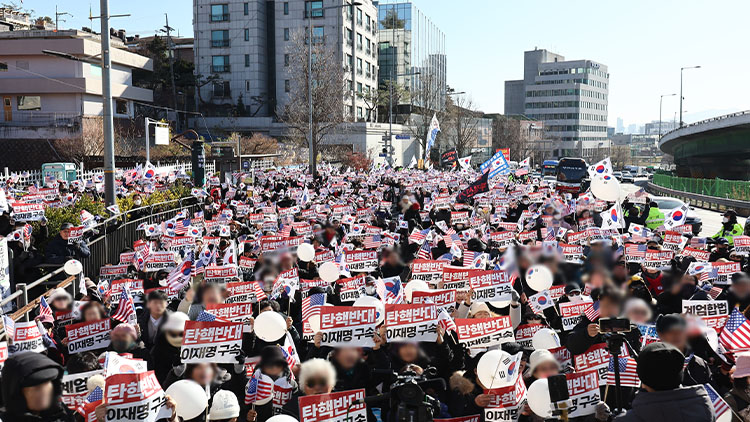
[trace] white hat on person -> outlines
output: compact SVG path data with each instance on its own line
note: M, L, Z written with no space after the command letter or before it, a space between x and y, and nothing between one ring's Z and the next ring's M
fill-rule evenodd
M214 395L208 418L208 420L224 420L239 417L240 407L236 395L230 391L224 390L220 390Z
M533 374L537 366L543 363L548 362L552 362L556 364L559 369L559 363L552 353L548 350L542 349L538 349L533 352L530 356L529 361L529 374Z
M164 331L183 332L185 324L189 319L188 315L182 312L175 312L167 316L166 322L162 325L161 329Z

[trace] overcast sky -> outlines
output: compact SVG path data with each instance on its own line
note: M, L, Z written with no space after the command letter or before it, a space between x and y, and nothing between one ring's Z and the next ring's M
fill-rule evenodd
M747 21L750 11L750 0L705 1L701 0L560 1L546 0L413 0L416 6L444 31L447 39L448 83L457 90L469 93L483 112L503 112L503 80L522 78L524 51L535 47L548 49L571 59L591 59L608 65L610 74L609 125L614 127L619 116L628 124L641 123L659 118L659 94L679 93L680 67L702 65L701 69L685 71L684 107L687 122L750 108L750 26ZM151 35L164 24L164 13L169 13L170 23L183 36L192 36L192 0L129 0L110 2L110 14L131 13L130 17L113 19L112 26L126 29L129 34ZM89 27L89 2L77 0L59 3L60 10L72 13L60 27ZM38 15L55 16L55 0L24 0L23 6ZM679 109L678 96L664 99L664 120L670 120ZM98 14L98 1L94 0L90 4L94 15Z

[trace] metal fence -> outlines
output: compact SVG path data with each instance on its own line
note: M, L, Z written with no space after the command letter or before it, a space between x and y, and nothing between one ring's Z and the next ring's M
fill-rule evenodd
M663 174L655 174L653 178L653 183L659 186L674 190L721 198L745 201L750 201L750 182L718 179L701 179L680 177Z
M35 183L42 185L45 181L41 169L19 172L10 172L6 167L0 177L0 182L5 182L12 177L16 177L16 185L31 185ZM192 171L192 163L188 162L162 163L158 162L154 165L157 173L172 171L183 167L186 172ZM78 168L77 171L77 178L81 180L86 180L96 176L105 174L103 169L95 169L87 170ZM207 175L216 172L216 163L214 161L205 163L205 171ZM118 170L128 171L133 169L134 167L118 168Z

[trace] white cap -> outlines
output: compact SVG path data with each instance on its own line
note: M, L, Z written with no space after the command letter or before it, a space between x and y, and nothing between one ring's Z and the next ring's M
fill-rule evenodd
M161 327L163 331L183 332L185 324L189 319L188 315L182 312L174 312L168 316L167 320Z
M230 391L224 390L219 390L214 395L208 418L210 420L221 420L239 417L240 407L236 395Z
M556 364L559 369L559 363L552 353L547 350L543 349L538 349L533 352L530 356L529 361L529 374L533 374L537 366L542 363L547 362L552 362Z

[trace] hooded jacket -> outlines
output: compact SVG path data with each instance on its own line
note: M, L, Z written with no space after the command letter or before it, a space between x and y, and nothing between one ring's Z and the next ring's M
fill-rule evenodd
M673 421L688 422L711 422L716 420L711 401L704 387L700 386L681 387L673 390L650 392L639 392L632 403L632 408L624 415L616 418L615 422L647 422L656 421L669 422Z
M31 352L21 352L6 361L2 373L1 385L3 401L5 405L5 410L0 417L4 422L75 422L74 416L61 401L62 391L61 381L63 374L62 367L42 354ZM54 369L58 371L58 375L52 380L54 396L50 407L38 414L32 413L28 410L26 402L22 392L22 381L32 374L46 369Z

